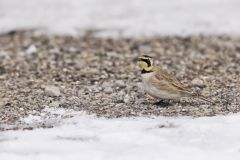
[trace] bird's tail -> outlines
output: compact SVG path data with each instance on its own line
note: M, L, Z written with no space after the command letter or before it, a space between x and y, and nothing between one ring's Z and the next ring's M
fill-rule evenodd
M198 98L202 100L206 101L210 103L215 104L215 102L204 97L200 95L197 95L197 99Z
M186 96L187 94L187 97L197 98L210 103L215 104L215 102L199 94L193 93L191 92L187 92ZM185 93L186 93L186 92L185 91Z

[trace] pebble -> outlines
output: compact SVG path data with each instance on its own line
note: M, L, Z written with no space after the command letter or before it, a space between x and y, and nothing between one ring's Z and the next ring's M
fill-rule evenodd
M99 89L98 85L91 85L93 86L89 86L87 87L90 92L95 92L96 93L100 91L100 87Z
M102 83L102 87L105 88L110 87L108 86L112 86L113 85L109 82L106 82L106 81Z
M0 57L1 59L8 58L9 58L8 53L0 50Z
M113 89L110 87L106 87L104 90L104 91L106 94L110 94L113 93Z
M56 108L60 106L60 102L56 101L54 101L48 105L51 107L52 107Z
M5 73L4 75L0 75L0 80L3 80L7 78L7 75Z
M32 54L37 52L37 49L35 45L30 45L26 51L27 54Z
M145 91L142 83L140 81L138 84L137 82L137 86L138 92L139 92L143 94L145 93Z
M124 97L124 100L123 98L124 103L129 103L130 102L130 98L128 94Z
M192 80L192 84L195 86L197 86L201 87L205 86L204 82L202 82L204 81L198 78L196 78Z
M87 66L85 65L87 65L85 61L80 59L76 59L75 61L75 65L76 69L81 69L85 67Z
M60 96L61 93L59 87L58 87L51 85L47 85L49 86L45 86L45 93L47 96L56 97Z
M126 87L125 82L122 80L116 80L115 82L116 86L122 88Z

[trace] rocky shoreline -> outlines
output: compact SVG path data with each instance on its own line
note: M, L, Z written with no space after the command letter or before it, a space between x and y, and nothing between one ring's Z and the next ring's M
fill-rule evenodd
M19 119L31 115L41 115L42 110L47 106L49 107L71 109L109 118L144 116L191 116L196 117L222 115L239 112L240 108L240 37L232 37L225 35L213 36L215 35L194 35L185 37L173 36L169 36L146 38L122 38L116 39L95 37L90 34L83 36L76 37L55 35L37 34L33 31L15 31L0 35L0 79L1 83L0 90L0 120L1 124L14 124L21 125ZM171 73L176 75L177 78L197 92L217 102L213 105L197 99L183 99L180 101L167 101L157 104L158 100L152 99L145 94L141 86L141 81L139 69L136 63L137 57L143 53L151 55L155 58L155 64L160 66Z

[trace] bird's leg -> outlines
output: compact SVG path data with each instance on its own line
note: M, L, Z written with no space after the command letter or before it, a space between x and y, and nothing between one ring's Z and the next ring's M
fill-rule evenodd
M166 103L164 100L165 99L159 99L161 100L157 99L159 100L153 104L158 105L160 105Z
M163 107L167 107L171 105L172 103L171 104L170 100L164 99L160 99L158 102L154 103L155 105Z

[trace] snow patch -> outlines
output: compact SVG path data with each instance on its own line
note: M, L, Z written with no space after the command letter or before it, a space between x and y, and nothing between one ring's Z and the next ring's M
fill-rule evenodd
M0 0L0 32L9 31L15 29L40 28L49 30L50 32L64 34L73 34L80 33L89 29L95 30L99 36L111 36L115 37L122 36L152 36L162 34L176 34L180 35L204 33L207 34L220 34L224 33L231 34L239 34L240 23L239 18L240 12L239 8L240 4L239 0L167 0L120 0L116 1L108 0L39 0L26 0L22 1L16 0Z
M226 116L222 116L198 118L184 117L178 118L156 117L148 118L144 117L136 118L121 118L115 119L97 118L94 116L87 115L83 112L76 112L69 110L46 108L45 111L54 115L65 116L67 115L72 118L61 119L59 126L53 128L43 129L37 129L29 131L7 131L2 133L0 141L0 160L37 159L93 159L98 160L127 159L131 160L136 159L141 160L145 159L184 160L192 159L199 160L205 159L232 160L240 158L240 114L234 114ZM34 122L38 117L28 117Z

